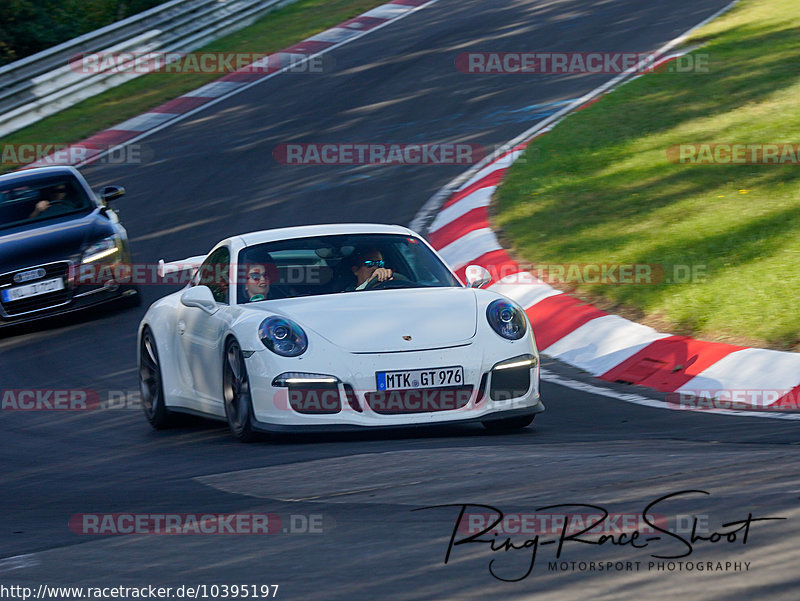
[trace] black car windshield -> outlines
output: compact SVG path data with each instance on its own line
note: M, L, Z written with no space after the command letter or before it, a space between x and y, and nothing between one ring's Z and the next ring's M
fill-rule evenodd
M417 237L392 234L356 234L323 236L277 241L248 247L239 252L237 269L238 283L237 298L239 303L283 298L398 288L459 287L463 286L434 253Z
M69 175L45 176L14 179L0 183L0 229L20 226L72 214L84 213L93 210L96 206L75 179Z

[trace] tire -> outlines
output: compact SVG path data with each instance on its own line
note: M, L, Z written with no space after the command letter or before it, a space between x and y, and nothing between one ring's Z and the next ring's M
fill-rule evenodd
M523 416L481 422L488 431L498 433L505 433L523 429L532 423L535 417L535 413L531 415Z
M174 424L174 414L165 406L163 388L163 382L159 358L154 337L150 328L146 327L143 332L140 344L140 358L139 379L142 405L145 416L153 428L157 430L168 428Z
M241 348L235 339L229 338L226 343L223 359L223 398L226 416L232 434L238 441L247 443L255 441L258 437L252 426L253 418L252 401L249 380Z

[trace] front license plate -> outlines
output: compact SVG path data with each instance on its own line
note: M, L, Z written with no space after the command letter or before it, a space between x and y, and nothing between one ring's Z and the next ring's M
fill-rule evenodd
M377 390L401 390L423 388L432 388L464 385L463 367L459 366L448 367L398 371L376 372Z
M62 278L53 278L55 279L45 280L8 289L2 291L3 299L5 302L9 302L57 291L64 289L64 283Z

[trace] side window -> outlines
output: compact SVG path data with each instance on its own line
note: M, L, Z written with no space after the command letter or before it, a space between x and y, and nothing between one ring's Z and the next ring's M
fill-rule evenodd
M203 263L198 271L197 284L209 286L216 301L225 304L229 303L230 250L226 247L221 247L213 252Z
M426 262L424 257L420 257L420 248L421 244L417 243L415 245L407 244L397 244L393 246L410 271L408 277L419 282L433 282L437 279L426 266Z

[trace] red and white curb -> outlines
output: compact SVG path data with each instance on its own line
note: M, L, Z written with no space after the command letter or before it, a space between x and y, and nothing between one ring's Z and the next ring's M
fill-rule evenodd
M73 165L80 166L94 162L116 149L144 138L184 119L199 111L292 68L296 68L312 58L366 35L429 5L438 0L393 0L358 16L262 59L257 63L292 65L275 72L265 73L251 65L226 75L200 88L169 101L149 111L71 145L59 156L80 157ZM59 164L69 164L51 155L24 167L29 168ZM70 147L79 148L82 152L69 152Z
M664 392L736 401L751 408L798 408L797 399L800 394L800 354L710 342L658 332L651 328L608 313L552 287L521 268L502 247L490 226L488 208L492 196L506 172L530 141L552 129L550 124L473 174L448 195L427 230L427 238L463 280L466 266L473 264L485 267L493 276L491 288L513 299L524 308L532 324L539 349L545 354L577 367L600 379L646 386ZM680 55L675 53L662 60L670 60ZM577 108L583 108L595 101L591 100Z

